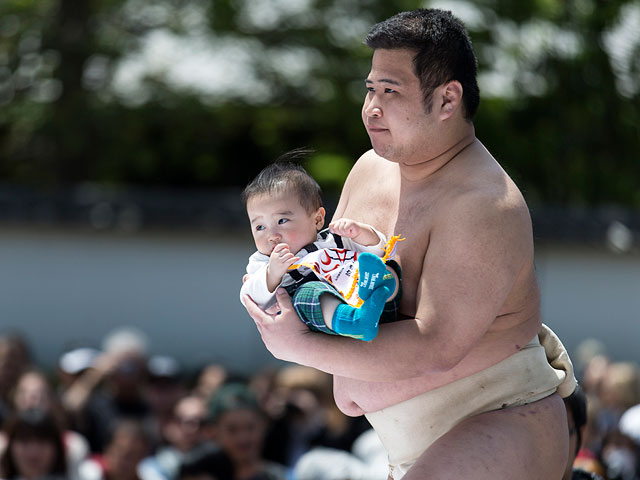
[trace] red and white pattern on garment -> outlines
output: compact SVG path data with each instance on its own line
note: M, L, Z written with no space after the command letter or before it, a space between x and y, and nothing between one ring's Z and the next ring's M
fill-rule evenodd
M319 279L327 282L334 286L344 298L349 305L356 307L360 307L364 301L358 296L359 269L358 262L358 252L337 248L323 248L305 255L304 262L290 266L289 270L299 269L303 271L309 268ZM397 248L397 242L404 240L399 234L391 237L385 246L385 252L382 258L383 262L394 259Z

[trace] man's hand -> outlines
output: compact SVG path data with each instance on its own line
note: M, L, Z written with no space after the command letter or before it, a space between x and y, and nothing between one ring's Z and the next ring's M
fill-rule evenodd
M301 353L301 347L300 337L310 333L309 329L299 318L292 305L291 300L285 289L279 288L276 292L277 306L267 311L262 310L248 295L243 296L247 311L254 320L266 347L275 358L299 363L297 354Z
M281 282L283 277L287 271L289 267L297 262L300 258L291 253L288 243L281 243L276 245L270 255L267 270L267 285L270 292L273 292Z

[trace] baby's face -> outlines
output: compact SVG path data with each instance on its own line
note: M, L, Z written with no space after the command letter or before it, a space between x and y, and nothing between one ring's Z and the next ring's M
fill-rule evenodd
M325 211L322 207L315 212L309 213L304 209L295 195L285 193L279 196L261 195L249 198L247 202L247 211L251 225L253 237L258 251L269 256L276 244L287 243L291 252L295 253L308 244L316 240L317 232L324 224Z

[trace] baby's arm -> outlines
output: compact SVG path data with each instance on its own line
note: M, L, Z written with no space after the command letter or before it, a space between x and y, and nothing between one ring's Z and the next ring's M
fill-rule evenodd
M268 291L266 283L266 278L267 262L259 269L255 270L251 273L248 273L243 276L243 283L240 292L240 301L245 304L243 300L244 295L250 296L254 302L264 309L265 309L272 305L275 301L275 294Z
M266 273L266 281L269 292L275 292L276 288L280 285L284 276L287 272L289 267L297 262L300 258L291 253L289 246L285 243L281 243L275 246L270 255Z
M337 234L343 237L348 238L361 245L368 246L375 246L380 242L380 238L374 229L370 225L345 218L341 218L334 221L329 224L329 229L331 233Z
M255 252L250 258L246 269L247 273L243 277L243 284L241 288L240 299L244 306L243 296L247 295L251 297L253 301L264 309L268 308L275 303L275 291L282 281L282 279L287 270L289 265L293 264L300 259L292 255L287 244L278 244L274 249L270 256Z

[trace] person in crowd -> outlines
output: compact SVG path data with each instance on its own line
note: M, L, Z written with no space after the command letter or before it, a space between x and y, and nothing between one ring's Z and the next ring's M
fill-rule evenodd
M65 398L65 392L74 384L76 380L86 372L89 368L93 367L94 363L101 353L98 349L86 345L78 346L74 346L67 348L58 358L55 369L58 394L63 402Z
M80 480L142 480L138 472L138 467L141 461L149 455L151 447L149 437L140 421L128 419L118 420L115 426L102 454L95 454L80 465L79 470Z
M231 383L221 387L212 398L209 407L209 417L215 441L232 462L234 474L233 480L284 480L286 476L286 470L284 466L265 460L262 455L262 451L266 428L266 417L260 409L255 395L246 384L238 383Z
M175 480L229 480L234 478L233 465L231 461L225 453L218 448L209 447L191 452L184 457Z
M640 447L633 439L623 432L616 426L605 434L602 441L602 447L600 455L603 463L606 469L606 476L607 480L640 480Z
M37 408L18 412L9 417L4 428L7 440L7 444L0 460L0 475L3 480L68 480L67 463L62 431L53 415L49 412Z
M63 431L63 442L67 459L67 469L70 480L76 480L78 476L77 470L79 465L89 455L89 446L87 440L80 434L68 428L68 422L63 408L59 399L44 373L40 369L31 368L23 372L18 379L13 393L10 398L12 409L16 412L23 412L35 409L50 413Z
M293 471L295 480L388 480L388 467L386 451L379 438L372 428L362 433L353 444L351 451L324 447L314 447L300 457Z
M65 394L64 404L73 420L73 426L88 439L92 452L98 453L103 451L114 425L122 419L128 418L149 422L150 408L144 396L145 387L147 380L147 369L146 338L138 331L131 328L123 327L110 332L103 341L102 354L93 362L93 366L85 371L69 388Z
M23 372L17 379L14 389L10 396L10 405L13 410L18 411L23 411L33 409L40 409L51 412L61 426L66 426L65 412L47 378L43 371L37 368L31 367Z
M13 390L16 382L21 373L31 365L31 355L26 341L21 334L13 332L0 333L0 424L10 412L9 402L9 396Z
M600 428L605 433L616 428L618 422L622 414L628 409L640 402L640 371L637 364L633 362L613 362L608 365L601 382L599 394L600 404L600 414L597 420Z
M193 393L200 396L208 402L216 391L225 383L229 381L230 375L226 367L218 363L208 363L200 368L196 379L196 383L193 389Z
M159 447L155 454L144 459L139 466L139 473L142 480L173 480L177 474L182 461L188 454L197 450L201 450L205 440L203 433L203 427L207 417L207 404L201 397L194 395L186 395L175 404L172 417L164 426L164 437L168 443Z
M587 468L583 469L576 465L575 460L581 448L583 441L583 436L587 422L587 397L579 385L572 394L564 399L566 409L570 443L569 456L565 472L561 480L577 480L584 479L603 480L599 473L603 473L603 469L593 471L600 464L592 464Z
M174 409L176 404L187 392L187 388L183 370L177 359L167 355L155 355L150 357L147 363L148 378L143 391L143 397L149 408L147 427L154 446L164 445L168 440L164 434L167 425L171 423L174 417Z
M277 414L272 408L273 416L267 436L264 453L265 457L292 468L302 454L311 448L321 446L346 451L350 450L355 439L370 426L364 417L352 418L345 415L336 407L333 397L331 376L315 369L297 365L289 365L282 368L275 377L275 395L278 399L279 410Z

